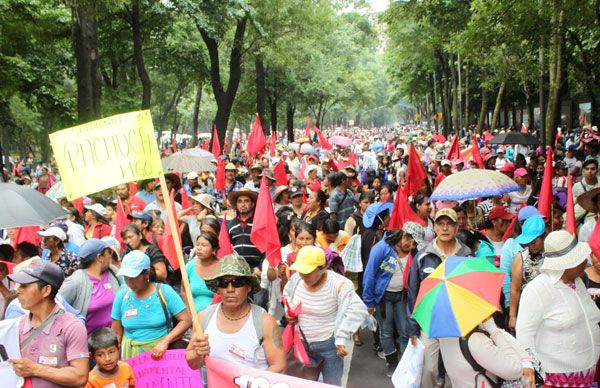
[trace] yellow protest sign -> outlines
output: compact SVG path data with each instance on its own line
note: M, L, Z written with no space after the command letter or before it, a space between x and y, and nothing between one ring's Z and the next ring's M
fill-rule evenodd
M163 174L158 148L156 143L150 111L146 110L117 115L59 131L50 135L50 140L68 199L71 200L121 184L135 180L154 178Z

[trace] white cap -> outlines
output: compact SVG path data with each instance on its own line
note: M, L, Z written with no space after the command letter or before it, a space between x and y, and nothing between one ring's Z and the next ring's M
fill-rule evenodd
M95 204L87 206L84 206L86 209L94 211L100 215L104 217L106 217L107 213L107 211L105 207L102 205L97 203Z
M451 166L451 164L450 160L446 159L445 159L441 161L440 165L443 166Z
M186 180L190 180L197 179L199 177L197 173L195 172L189 172L186 177L188 179Z
M42 237L55 237L59 239L64 242L67 238L67 236L63 229L59 227L54 226L42 231L38 231L38 235Z

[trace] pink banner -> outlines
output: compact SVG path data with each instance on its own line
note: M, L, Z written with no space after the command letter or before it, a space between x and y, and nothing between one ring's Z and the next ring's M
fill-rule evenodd
M334 386L327 384L306 380L285 375L256 369L252 368L225 360L213 358L206 358L206 362L208 385L209 388L222 388L226 387L245 388L314 388L325 388ZM136 380L136 388L138 386Z
M188 367L185 357L185 350L168 350L160 360L154 360L151 356L151 352L146 352L125 361L131 366L135 379L135 384L136 388L160 388L164 387L173 388L202 388L202 382L201 375L199 370L193 370Z

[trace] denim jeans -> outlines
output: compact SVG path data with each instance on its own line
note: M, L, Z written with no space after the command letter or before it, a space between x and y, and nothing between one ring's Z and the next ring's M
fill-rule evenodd
M323 382L330 385L341 386L341 380L343 372L343 359L337 355L337 349L335 343L334 336L328 340L316 342L311 342L307 348L309 349L308 354L313 363L319 362L319 360L323 359L323 364L321 372L323 377Z
M406 302L406 293L394 293L386 291L381 303L385 303L385 319L382 315L381 307L377 306L375 313L375 317L378 323L381 343L382 348L385 355L390 355L396 351L396 345L394 335L394 328L400 338L400 350L399 355L401 355L406 347L408 342L408 337L406 334L406 323L407 319Z

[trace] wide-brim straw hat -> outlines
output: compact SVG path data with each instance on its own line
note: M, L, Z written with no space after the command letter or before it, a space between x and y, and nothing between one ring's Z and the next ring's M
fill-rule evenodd
M218 280L220 277L229 276L243 277L247 278L252 288L253 289L249 292L253 294L261 290L260 283L257 277L253 275L250 267L244 258L236 254L229 254L220 259L218 268L215 276L205 280L206 285L209 290L216 293L218 289Z
M583 193L577 197L577 202L581 207L590 212L594 213L598 213L599 210L596 204L595 197L600 195L600 187Z
M561 230L550 233L546 237L544 243L545 257L540 270L544 271L549 270L562 271L576 267L587 260L592 250L587 243L579 242L575 237L565 230Z
M279 185L281 186L277 186L277 187L274 194L273 200L277 200L280 195L284 192L289 190L288 186L284 185Z
M251 198L255 203L256 201L258 196L258 192L255 191L248 188L243 188L237 191L229 193L229 202L233 207L237 201L238 197L243 196L247 196Z
M208 194L202 193L194 196L190 196L189 198L199 203L207 209L213 211L211 204L210 196Z

